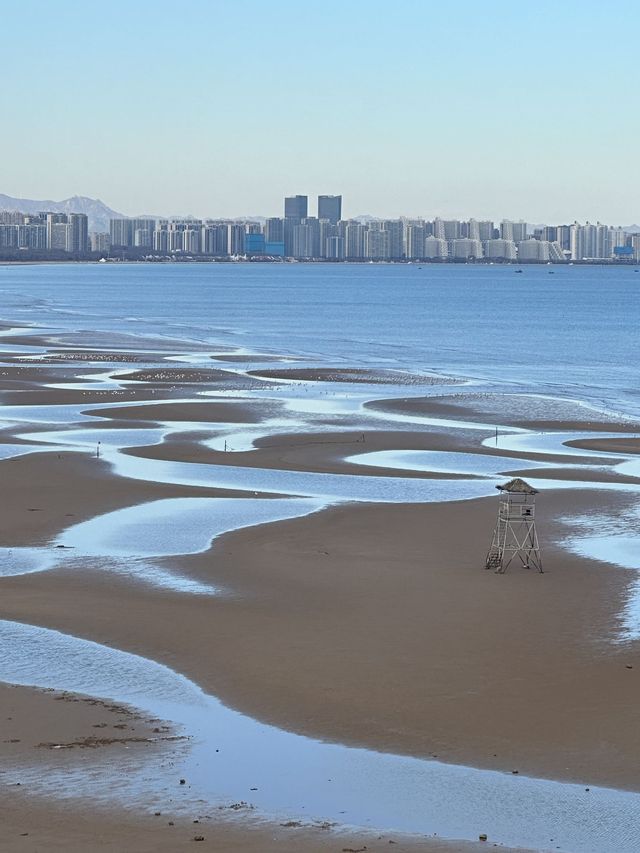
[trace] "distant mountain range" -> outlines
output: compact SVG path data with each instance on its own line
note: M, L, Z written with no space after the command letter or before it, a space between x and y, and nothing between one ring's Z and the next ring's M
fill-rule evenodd
M82 196L74 196L61 201L25 199L11 197L0 193L0 210L9 211L19 211L24 213L33 214L43 211L61 213L85 213L88 218L88 226L90 231L109 232L109 219L114 218L122 218L124 215L110 208L100 200Z

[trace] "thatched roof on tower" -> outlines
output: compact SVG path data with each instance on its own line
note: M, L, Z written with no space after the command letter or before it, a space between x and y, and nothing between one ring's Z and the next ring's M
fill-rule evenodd
M498 490L512 493L529 494L533 495L539 492L521 478L515 478L504 484L496 486Z

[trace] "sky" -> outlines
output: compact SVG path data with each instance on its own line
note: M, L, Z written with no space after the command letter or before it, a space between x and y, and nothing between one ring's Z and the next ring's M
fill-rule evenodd
M414 0L269 0L55 0L0 0L0 47L3 68L0 89L0 194L57 201L75 194L97 197L124 215L282 216L283 195L343 194L343 215L509 218L538 222L600 221L625 225L640 220L640 111L637 106L640 5L636 0L576 0L521 2Z

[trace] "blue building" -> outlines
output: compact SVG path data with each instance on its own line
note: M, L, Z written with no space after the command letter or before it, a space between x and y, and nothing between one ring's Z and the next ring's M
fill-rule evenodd
M285 245L284 241L269 241L265 243L264 252L267 256L280 257L285 257Z
M263 234L259 233L247 233L245 236L244 246L245 254L250 256L259 255L265 255L265 238Z

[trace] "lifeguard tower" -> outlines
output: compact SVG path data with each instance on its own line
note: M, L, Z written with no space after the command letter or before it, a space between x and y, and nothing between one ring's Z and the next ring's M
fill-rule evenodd
M519 477L496 487L500 491L498 510L498 517L490 547L486 557L485 568L492 569L497 573L504 573L514 558L518 558L525 569L533 568L542 573L542 559L535 524L535 495L539 492Z

